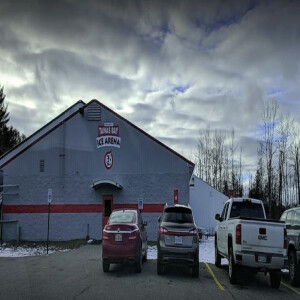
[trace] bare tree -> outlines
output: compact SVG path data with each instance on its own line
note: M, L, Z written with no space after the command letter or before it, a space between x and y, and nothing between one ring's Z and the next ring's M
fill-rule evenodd
M231 165L231 188L233 191L233 193L236 189L235 185L236 181L235 164L235 154L237 147L236 141L235 132L234 128L232 128L230 138L230 144L229 149L230 153Z
M288 115L281 115L280 119L280 123L279 123L277 132L278 136L278 151L279 149L278 157L279 189L278 193L279 199L279 207L282 212L282 208L283 202L285 205L288 199L287 197L289 186L287 178L289 173L288 159L288 155L292 142L292 138L291 138L293 130L294 124L294 120Z
M273 215L273 211L272 207L274 204L272 191L273 185L273 160L275 152L277 147L275 139L275 131L278 124L278 117L277 115L279 106L277 100L273 99L270 101L264 101L263 104L262 116L263 128L263 135L264 153L266 161L267 177L267 195L269 207L269 215L272 219Z
M290 148L290 158L292 171L291 169L290 177L292 172L294 179L293 189L294 193L292 194L296 194L296 201L292 201L295 203L300 204L300 173L299 166L300 160L299 162L300 156L299 158L300 138L300 132L299 123L297 128L297 126L296 125L293 129L292 136L291 141L292 139L292 144ZM294 191L295 188L296 191Z

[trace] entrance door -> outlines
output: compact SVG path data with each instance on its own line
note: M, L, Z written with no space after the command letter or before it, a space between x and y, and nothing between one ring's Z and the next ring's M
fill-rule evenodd
M113 196L111 195L104 195L103 198L103 204L102 221L102 229L104 229L104 227L107 223L110 215L112 211L113 203Z

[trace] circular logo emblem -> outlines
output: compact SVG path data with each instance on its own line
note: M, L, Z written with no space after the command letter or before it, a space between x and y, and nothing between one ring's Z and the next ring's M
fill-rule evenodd
M106 168L107 169L111 169L113 165L113 156L111 152L111 150L107 152L106 151L104 158L104 164Z

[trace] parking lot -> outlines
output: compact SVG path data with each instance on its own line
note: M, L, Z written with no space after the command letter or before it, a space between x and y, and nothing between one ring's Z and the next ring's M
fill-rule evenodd
M255 276L248 274L243 275L237 285L230 285L227 275L227 265L218 270L213 264L200 263L200 276L196 279L191 276L188 269L178 267L168 268L163 276L157 276L156 271L156 260L149 260L143 264L142 274L138 274L129 266L112 265L110 273L103 273L101 266L101 245L87 245L80 248L65 252L59 252L46 256L42 256L15 258L0 258L0 299L125 299L215 299L219 298L226 299L300 299L300 287L291 287L284 279L278 291L270 288L269 277L259 273Z

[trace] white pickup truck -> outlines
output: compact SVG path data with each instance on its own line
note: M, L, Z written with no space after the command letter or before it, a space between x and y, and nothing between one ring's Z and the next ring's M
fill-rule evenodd
M221 216L217 213L215 217L219 222L216 229L215 240L215 266L221 267L221 257L228 258L229 265L228 272L230 283L235 284L237 279L237 272L246 267L255 272L264 271L265 275L269 272L271 285L274 288L279 288L281 280L281 270L287 262L287 236L284 222L266 219L264 207L261 200L238 198L233 198L226 201Z

